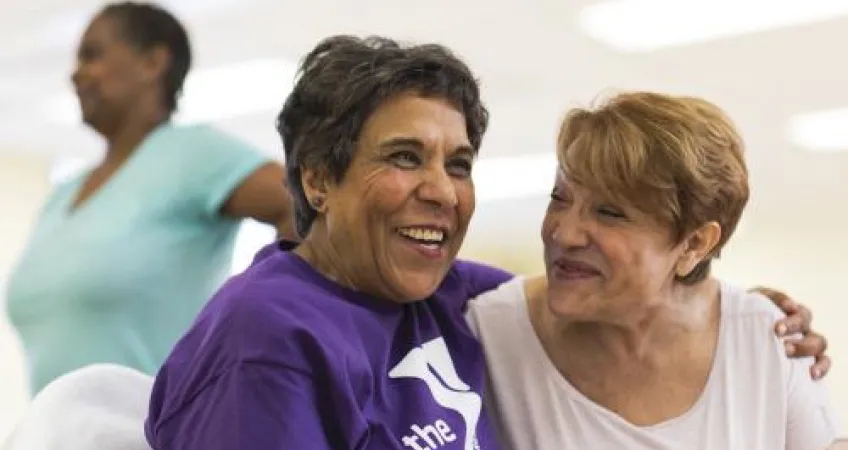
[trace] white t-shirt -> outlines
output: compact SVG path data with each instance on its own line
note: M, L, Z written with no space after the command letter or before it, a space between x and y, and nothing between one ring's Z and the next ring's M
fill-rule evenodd
M782 342L773 335L773 326L782 314L768 299L722 283L720 333L715 361L704 392L687 413L657 425L646 427L635 426L581 394L559 373L547 356L531 324L521 278L517 278L471 301L466 318L485 347L489 376L486 401L505 448L517 450L605 449L649 450L824 450L837 438L837 422L824 387L809 376L810 359L787 359Z

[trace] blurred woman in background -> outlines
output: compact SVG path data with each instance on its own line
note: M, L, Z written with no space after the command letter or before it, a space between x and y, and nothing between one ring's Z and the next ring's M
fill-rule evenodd
M22 339L29 369L31 391L37 392L55 377L91 363L112 362L153 374L178 338L188 327L197 312L228 275L234 242L242 218L251 218L276 226L282 236L294 237L290 199L284 187L284 168L244 143L207 126L177 126L170 122L192 60L187 33L178 20L165 10L149 4L128 2L108 5L92 20L81 41L72 79L85 123L106 139L105 158L93 169L55 188L44 205L24 253L9 281L8 312Z

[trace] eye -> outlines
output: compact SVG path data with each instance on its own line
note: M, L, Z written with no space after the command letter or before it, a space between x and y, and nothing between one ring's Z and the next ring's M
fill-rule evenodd
M606 217L617 219L621 219L626 218L625 214L618 209L607 205L603 205L597 208L598 215L599 214Z
M97 58L100 53L100 49L93 45L87 43L82 45L78 52L78 59L85 61L93 60Z
M555 187L550 194L550 200L548 206L549 211L556 211L565 210L570 208L569 199L565 193L563 193L561 189Z
M463 158L456 158L449 161L447 169L449 174L453 176L461 178L465 178L470 177L473 163L469 159Z
M558 202L562 202L566 200L558 193L558 192L556 188L555 188L550 192L550 197L551 201Z
M405 169L413 169L420 165L421 161L418 155L411 151L406 150L400 151L394 153L389 156L389 160L398 167Z

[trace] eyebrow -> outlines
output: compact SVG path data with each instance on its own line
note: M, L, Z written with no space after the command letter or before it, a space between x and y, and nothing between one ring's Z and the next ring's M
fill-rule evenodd
M413 147L419 149L424 147L423 143L419 140L415 138L403 137L395 137L380 143L380 148L385 149L392 149L398 147Z
M379 146L381 149L388 150L394 149L400 147L411 147L419 150L425 148L424 142L416 138L404 137L396 137L383 142ZM462 155L467 155L471 157L475 157L477 152L469 144L464 144L454 148L452 153Z

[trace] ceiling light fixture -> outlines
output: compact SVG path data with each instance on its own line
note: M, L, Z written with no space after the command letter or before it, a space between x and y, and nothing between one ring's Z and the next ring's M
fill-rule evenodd
M669 47L681 46L773 29L819 22L848 14L848 0L805 0L801 1L737 0L687 1L677 0L610 0L586 6L578 14L578 25L586 34L619 50L630 52L646 52Z

